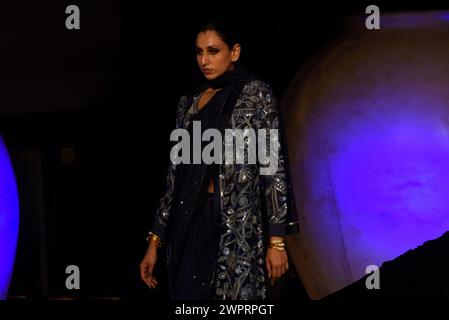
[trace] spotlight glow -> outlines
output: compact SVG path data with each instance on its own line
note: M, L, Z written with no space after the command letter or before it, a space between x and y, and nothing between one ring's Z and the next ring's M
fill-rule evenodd
M2 138L0 136L0 299L6 298L10 281L12 275L17 243L19 220L19 209L17 187L12 165L9 156L8 152Z

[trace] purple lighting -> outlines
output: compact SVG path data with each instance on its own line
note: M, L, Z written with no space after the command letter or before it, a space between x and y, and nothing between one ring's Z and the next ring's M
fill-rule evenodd
M15 257L19 222L19 209L17 189L14 173L7 149L1 137L0 138L0 299L4 299L6 298L9 285L13 270L14 261Z
M408 250L416 247L428 240L437 238L449 229L449 157L449 138L446 124L437 120L430 114L426 117L415 116L405 108L390 106L393 111L392 118L387 118L381 113L374 112L365 116L366 121L357 123L348 123L348 127L334 138L336 142L345 141L340 150L329 157L330 165L329 173L334 186L334 192L341 218L346 221L342 227L342 234L358 234L353 238L358 240L345 245L348 259L364 257L376 265L381 265L384 261L393 259ZM365 251L369 246L370 252Z
M449 13L443 13L445 14L441 14L440 17L445 20L448 20L449 22Z
M428 241L439 237L449 230L449 42L446 34L449 29L448 12L414 12L406 13L382 14L380 31L367 30L363 24L349 23L347 31L310 61L297 75L283 101L282 110L286 125L293 184L302 232L289 243L293 260L310 297L318 299L343 288L363 277L369 265L381 265Z

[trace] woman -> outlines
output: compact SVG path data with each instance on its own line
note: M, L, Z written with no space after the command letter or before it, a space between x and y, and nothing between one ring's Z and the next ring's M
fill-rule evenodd
M261 175L259 170L267 164L248 164L246 152L244 164L222 162L214 164L170 164L167 177L167 192L160 202L153 227L150 233L148 250L140 266L142 280L151 288L155 288L158 283L153 274L157 258L157 250L161 243L166 244L170 291L172 299L264 299L266 295L266 283L269 278L272 284L288 270L288 261L283 237L299 231L287 168L285 143L280 139L278 152L268 150L268 154L276 156L278 166L275 174ZM192 134L192 121L201 121L201 130L216 129L223 133L225 129L269 129L281 131L276 101L269 86L237 65L242 47L223 26L209 22L196 36L197 63L207 82L190 96L183 96L178 105L176 127L188 130Z

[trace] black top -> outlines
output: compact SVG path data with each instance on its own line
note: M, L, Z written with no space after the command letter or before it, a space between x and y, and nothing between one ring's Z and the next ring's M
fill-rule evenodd
M215 98L216 100L222 91L217 91L211 98L201 109L198 109L198 104L201 97L202 93L198 97L193 104L193 112L189 129L192 138L192 130L193 121L200 121L201 125L201 136L205 130L210 129L216 129L215 115L217 111L214 107ZM214 164L205 164L207 173L206 174L204 182L208 187L211 179L211 177L214 181L214 192L217 186L216 183L215 174L217 173L218 167ZM212 142L210 141L203 141L201 137L201 153L205 146ZM191 139L192 144L196 142ZM193 150L193 145L191 145L191 150Z

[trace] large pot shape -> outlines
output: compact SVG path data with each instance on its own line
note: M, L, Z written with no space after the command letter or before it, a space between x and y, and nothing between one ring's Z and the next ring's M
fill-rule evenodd
M380 30L367 30L363 19L351 20L345 33L320 52L299 71L281 102L281 109L286 127L295 196L302 230L300 234L289 240L289 248L297 270L311 298L319 299L348 285L364 276L369 265L380 265L429 240L437 238L449 229L449 12L413 12L381 15Z

